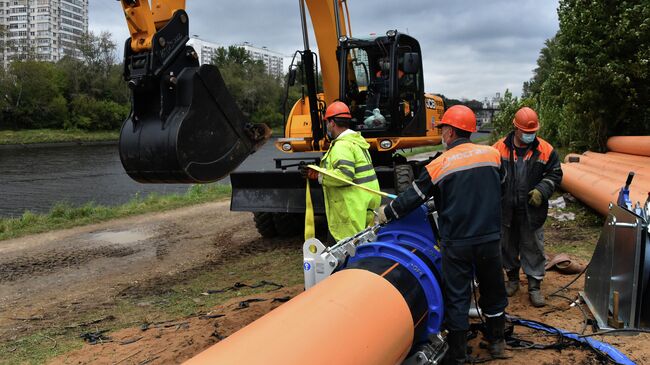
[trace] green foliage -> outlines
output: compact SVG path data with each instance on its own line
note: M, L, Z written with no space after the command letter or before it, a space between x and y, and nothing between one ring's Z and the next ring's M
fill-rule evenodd
M91 202L79 207L64 202L57 204L46 214L37 214L27 211L19 218L0 218L0 241L11 238L54 230L95 223L112 219L155 211L161 211L173 209L193 204L209 202L229 196L231 192L231 187L227 185L213 184L209 185L196 185L189 188L186 194L173 194L167 195L151 194L143 199L137 195L130 201L124 205L113 207L102 206Z
M513 97L512 92L506 90L502 99L499 104L499 113L496 114L492 122L493 129L492 136L492 143L503 137L513 130L513 121L515 113L522 107L527 106L535 109L535 102L531 99L520 99L516 97Z
M483 104L479 101L474 99L470 100L466 99L454 99L448 98L443 94L437 94L442 98L444 103L445 109L447 109L455 105L462 105L466 106L475 111L483 109Z
M91 130L115 130L120 126L128 113L129 93L121 77L121 66L115 64L114 54L116 47L109 33L95 34L89 33L77 44L79 59L67 56L56 64L37 60L30 55L18 55L7 70L0 68L0 88L3 92L0 102L0 130L37 129L60 129L65 128Z
M64 125L66 129L101 130L111 130L118 129L129 113L129 107L109 100L98 100L86 95L75 96L70 104L71 118Z
M281 80L266 73L264 62L253 60L247 51L243 48L235 46L218 49L212 63L218 67L230 92L245 116L255 123L265 123L272 127L281 127L284 122L281 107L284 91Z
M3 74L4 78L2 84L6 87L4 96L6 102L3 119L8 127L19 128L59 128L67 117L67 111L65 107L65 100L61 98L64 82L63 74L54 64L35 61L16 61L11 64L8 72Z
M577 149L596 148L603 149L607 138L613 135L637 135L650 133L650 6L645 0L610 2L591 0L561 0L558 10L560 29L554 38L547 41L540 55L534 77L524 88L535 100L539 108L539 114L548 137L554 144L571 146Z
M118 130L109 131L91 132L76 129L72 130L48 129L31 129L29 130L10 130L0 131L0 145L13 144L28 144L41 143L64 142L83 142L106 141L116 141L120 135Z

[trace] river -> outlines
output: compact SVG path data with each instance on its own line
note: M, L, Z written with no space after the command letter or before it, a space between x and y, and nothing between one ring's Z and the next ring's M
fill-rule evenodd
M137 194L144 196L150 193L170 194L186 192L189 186L180 184L162 185L141 184L134 181L125 173L120 162L117 144L101 144L97 145L51 146L28 147L18 146L0 146L0 217L19 216L27 210L40 213L49 211L52 206L59 202L68 202L74 205L82 205L90 201L104 205L117 205L127 202ZM244 171L258 171L275 168L274 158L289 157L276 149L270 140L260 150L245 161L238 169ZM229 179L224 179L219 183L229 183Z

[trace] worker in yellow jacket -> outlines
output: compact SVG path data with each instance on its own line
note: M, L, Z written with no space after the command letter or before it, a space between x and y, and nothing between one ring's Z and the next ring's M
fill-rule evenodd
M361 134L350 129L351 114L347 105L337 100L327 108L325 118L327 125L327 134L331 144L329 149L321 160L320 167L327 170L335 176L375 190L380 190L377 178L368 149L370 146ZM378 196L354 187L334 178L310 169L304 171L305 176L312 180L317 180L323 188L329 232L328 243L332 244L340 240L354 235L369 226L374 220L374 212L380 205L382 199Z

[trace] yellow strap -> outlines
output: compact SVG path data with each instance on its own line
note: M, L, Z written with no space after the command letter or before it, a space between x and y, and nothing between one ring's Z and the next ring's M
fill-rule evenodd
M316 171L327 176L354 187L364 190L373 194L379 195L390 199L394 199L398 196L395 195L372 189L362 185L356 184L349 180L344 179L331 173L331 172L327 170L314 165L308 165L308 167Z
M309 179L306 179L307 183L306 188L306 199L305 222L305 226L304 237L305 241L315 237L315 233L314 214L312 201L310 191L310 184Z

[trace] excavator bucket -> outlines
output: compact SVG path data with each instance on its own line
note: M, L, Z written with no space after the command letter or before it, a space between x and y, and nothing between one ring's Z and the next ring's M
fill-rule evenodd
M179 11L169 23L154 35L152 51L142 53L133 53L128 39L125 49L125 77L132 91L132 110L121 131L119 146L121 161L129 176L140 183L204 183L216 181L225 177L261 146L270 136L270 129L264 124L253 125L247 120L228 91L217 67L210 65L199 66L195 52L192 48L185 45L188 39L187 17L184 11Z

